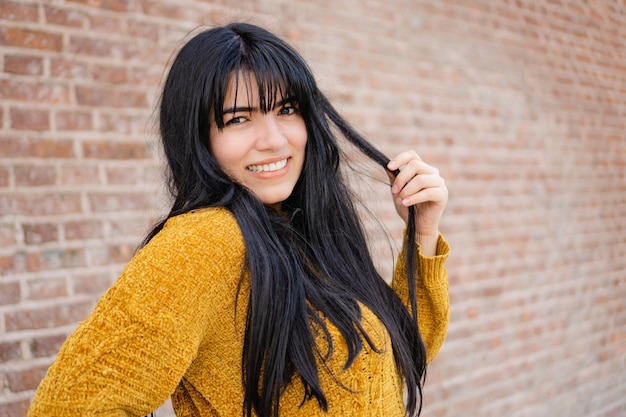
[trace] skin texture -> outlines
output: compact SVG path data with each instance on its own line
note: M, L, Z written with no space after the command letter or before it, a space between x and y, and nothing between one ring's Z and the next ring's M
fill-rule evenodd
M277 98L274 108L266 113L260 110L257 83L253 75L240 75L237 87L235 77L231 77L224 105L224 129L218 129L214 120L211 124L209 141L212 152L223 170L234 180L250 189L266 206L280 203L289 197L302 171L307 139L306 126L296 104L282 97ZM388 167L391 171L399 169L401 173L392 182L391 192L396 210L406 224L408 217L408 207L416 204L418 239L423 256L434 256L436 252L440 220L447 204L448 192L444 181L436 168L425 163L415 151L407 150L391 158ZM254 172L265 166L272 171ZM271 165L279 163L279 169ZM241 81L247 76L246 82Z
M274 108L266 113L260 110L257 83L253 75L249 77L249 82L240 82L244 76L240 75L238 88L235 88L235 79L231 77L224 105L224 128L219 130L215 122L211 123L209 143L212 151L217 161L222 168L232 179L248 188L267 206L284 201L291 193L300 176L304 162L307 135L305 123L298 110L297 105L278 96ZM272 169L258 172L262 167Z
M416 204L416 226L418 233L418 242L420 246L420 252L425 256L435 256L439 231L439 223L448 199L448 192L444 180L437 169L425 163L416 152L409 150L396 155L390 161L387 167L391 170L400 169L400 173L392 181L391 191L396 210L400 216L406 223L408 219L408 207Z

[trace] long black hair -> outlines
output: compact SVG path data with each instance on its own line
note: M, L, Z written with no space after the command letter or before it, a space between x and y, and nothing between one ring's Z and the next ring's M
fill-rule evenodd
M250 24L235 23L199 33L183 46L172 64L164 86L160 104L160 132L169 169L169 187L173 200L170 214L147 235L146 243L159 232L168 218L202 207L226 207L234 214L244 238L250 286L242 364L242 377L245 391L243 408L245 416L279 416L279 398L293 376L300 378L304 387L303 401L314 400L326 411L329 405L320 384L318 364L333 352L330 336L322 316L338 328L347 345L349 354L345 367L349 367L366 343L378 350L361 325L360 302L372 310L385 326L390 336L396 365L407 387L407 414L419 414L422 402L422 386L426 368L426 352L417 325L415 230L414 212L411 207L406 239L410 295L408 309L378 273L367 250L366 238L349 189L340 172L341 152L334 131L386 170L389 159L365 140L343 119L320 91L307 64L293 48L270 32ZM306 124L307 141L303 171L291 195L283 203L280 213L266 206L250 191L230 178L220 167L211 152L209 144L210 121L214 120L218 129L223 128L224 100L232 74L238 77L254 77L258 84L261 111L269 111L281 97L293 97ZM324 353L317 344L312 326L321 330L330 347Z

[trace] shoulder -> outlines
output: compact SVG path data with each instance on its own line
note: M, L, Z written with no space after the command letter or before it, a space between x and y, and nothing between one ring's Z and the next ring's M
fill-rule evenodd
M186 234L191 232L196 233L206 233L219 236L220 234L235 235L241 235L237 222L234 216L228 209L221 207L215 208L207 208L194 210L168 219L163 229L169 233L181 233Z
M237 222L233 214L228 209L221 207L209 208L197 209L168 219L163 229L184 228L202 229L208 226L213 226L217 228L223 228L228 229L233 228L238 230Z
M234 215L228 210L224 208L207 208L193 211L168 219L162 230L156 235L152 239L140 252L159 252L170 258L178 256L185 258L187 262L193 259L211 257L221 257L225 255L238 257L243 256L245 249L243 237Z
M225 239L231 241L243 242L243 238L240 229L234 216L230 211L224 208L205 208L191 211L168 219L162 230L157 236L162 235L168 239L191 239L195 241L200 240L220 241Z

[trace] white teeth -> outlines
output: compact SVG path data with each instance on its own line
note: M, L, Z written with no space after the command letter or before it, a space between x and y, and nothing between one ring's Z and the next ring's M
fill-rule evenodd
M255 172L270 172L275 171L281 169L286 166L287 160L288 159L285 159L274 163L259 165L251 165L246 168L249 170Z

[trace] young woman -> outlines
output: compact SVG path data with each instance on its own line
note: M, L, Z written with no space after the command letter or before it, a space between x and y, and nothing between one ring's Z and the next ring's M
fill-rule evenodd
M426 365L438 352L446 335L449 309L445 263L449 248L437 230L447 199L447 189L437 170L423 162L413 150L388 159L357 134L338 114L319 90L306 63L289 45L263 29L247 24L233 24L199 33L178 53L165 82L160 109L160 131L169 169L173 204L169 215L149 234L144 244L94 310L65 343L34 397L29 416L141 416L155 409L170 396L177 416L399 416L419 414ZM362 227L340 169L341 152L334 131L389 172L395 207L407 224L406 236L391 286L382 279L369 256Z

